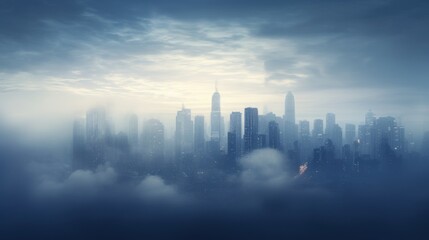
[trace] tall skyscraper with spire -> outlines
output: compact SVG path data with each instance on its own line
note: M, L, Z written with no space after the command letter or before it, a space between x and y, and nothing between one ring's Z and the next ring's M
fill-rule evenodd
M218 144L220 150L220 142L222 137L221 124L221 116L220 99L220 95L217 88L217 83L216 81L215 91L212 96L211 117L211 141L216 144L216 149Z
M295 121L295 104L294 95L289 91L286 96L285 101L285 114L284 118L285 122L284 136L285 140L285 150L289 150L293 149L294 144L293 144L297 139L297 127Z

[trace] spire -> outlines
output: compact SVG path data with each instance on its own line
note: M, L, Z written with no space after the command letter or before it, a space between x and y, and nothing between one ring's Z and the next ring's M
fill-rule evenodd
M215 80L215 92L218 92L218 82L219 81Z

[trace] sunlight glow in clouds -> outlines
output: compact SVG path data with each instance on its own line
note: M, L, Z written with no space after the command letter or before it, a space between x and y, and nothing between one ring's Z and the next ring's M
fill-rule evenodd
M223 114L227 119L230 111L242 111L244 107L252 106L283 115L284 94L290 90L295 93L298 119L324 118L326 112L336 112L339 122L362 121L364 113L370 108L379 115L407 116L422 123L428 111L419 65L408 64L409 72L414 70L415 78L410 78L416 87L411 84L403 87L404 71L397 73L399 61L394 48L397 40L390 38L390 29L378 35L367 33L368 29L351 21L344 27L340 21L350 9L359 18L354 5L342 5L342 14L334 10L335 15L324 16L325 12L319 12L303 6L304 11L300 11L277 15L284 6L279 6L279 11L272 12L268 6L247 6L261 9L261 15L249 17L246 8L234 18L214 18L197 16L181 17L167 11L163 14L143 14L137 17L109 16L96 6L79 8L71 16L71 21L63 21L55 17L43 16L37 21L45 35L35 36L31 44L16 42L7 38L0 40L11 49L4 50L7 60L0 72L0 113L5 116L14 115L29 117L27 113L16 113L25 102L30 103L44 115L57 115L67 110L72 114L82 115L87 108L97 104L112 105L124 112L130 111L155 117L164 116L171 120L183 103L195 113L208 116L215 80L219 83ZM385 5L379 3L374 5L362 5L358 10L364 12ZM415 33L409 32L411 38Z

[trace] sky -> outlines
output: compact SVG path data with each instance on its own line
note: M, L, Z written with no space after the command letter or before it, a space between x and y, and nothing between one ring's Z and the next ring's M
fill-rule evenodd
M3 0L0 4L0 118L15 125L28 124L30 119L39 132L55 129L65 119L83 115L88 108L98 104L107 105L121 113L135 112L145 116L173 120L176 112L183 104L195 114L209 115L211 97L217 80L221 99L223 115L228 118L230 111L241 111L248 106L258 107L261 113L272 111L280 116L284 114L284 100L286 92L291 91L295 94L297 120L323 118L327 112L335 112L340 123L350 122L358 124L364 122L364 114L370 109L379 116L392 115L419 130L427 130L429 100L427 96L429 64L429 18L427 1L345 1L335 0L319 1L185 0L181 1L153 0L96 1L92 0Z

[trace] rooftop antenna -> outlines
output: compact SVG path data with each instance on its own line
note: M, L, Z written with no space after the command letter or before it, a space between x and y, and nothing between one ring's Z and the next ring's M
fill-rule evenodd
M218 82L219 81L215 80L215 91L218 92Z

